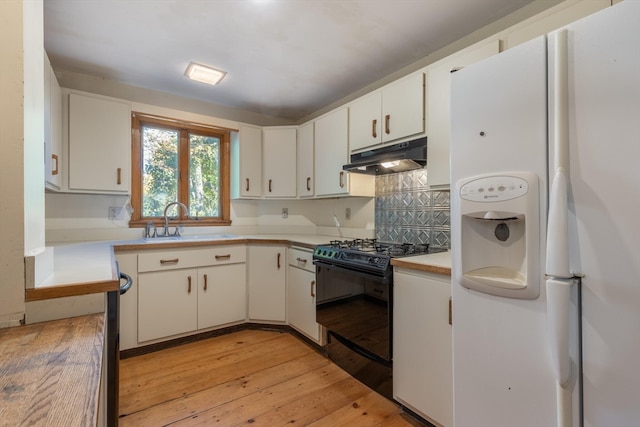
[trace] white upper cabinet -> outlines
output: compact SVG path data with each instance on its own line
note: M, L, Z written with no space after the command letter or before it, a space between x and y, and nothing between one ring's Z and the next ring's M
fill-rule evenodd
M417 72L390 84L358 99L350 104L349 133L350 152L357 151L425 132L424 123L425 112L424 93L424 76L423 72Z
M374 196L375 189L373 176L357 174L350 174L341 168L348 162L348 107L342 107L322 117L315 121L315 144L314 148L315 158L315 175L316 179L315 192L317 197L346 195L359 196Z
M69 155L68 164L69 190L102 193L128 193L130 188L131 150L131 114L129 102L94 95L74 93L69 94Z
M467 48L441 60L427 67L428 78L427 85L428 133L427 152L428 185L433 186L449 186L450 182L449 154L450 138L450 74L459 69L493 55L499 53L499 40L496 39L487 43Z
M45 187L54 190L60 190L62 186L62 124L63 120L62 115L62 94L60 86L46 54L44 55L44 92L45 122L44 126L45 130Z
M270 127L268 128L263 128L263 193L266 198L279 198L296 197L296 135L296 127Z
M303 125L298 128L297 148L297 195L302 198L313 197L314 193L315 180L314 175L314 123L310 122Z
M241 125L238 133L232 133L231 146L231 197L236 199L239 198L259 198L262 194L262 127Z

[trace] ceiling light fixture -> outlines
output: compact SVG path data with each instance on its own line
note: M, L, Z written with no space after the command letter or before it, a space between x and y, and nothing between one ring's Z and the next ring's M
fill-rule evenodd
M221 81L226 74L226 72L210 67L192 62L191 61L185 72L185 74L189 79L212 85L216 85Z

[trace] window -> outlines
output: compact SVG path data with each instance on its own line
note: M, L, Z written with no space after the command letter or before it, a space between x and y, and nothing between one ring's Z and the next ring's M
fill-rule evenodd
M162 224L164 211L167 204L177 201L183 203L188 209L188 216L177 206L169 208L168 215L175 218L182 225L230 225L229 190L229 146L230 130L199 125L134 113L132 124L132 205L134 210L130 226L143 226L150 221L158 225Z

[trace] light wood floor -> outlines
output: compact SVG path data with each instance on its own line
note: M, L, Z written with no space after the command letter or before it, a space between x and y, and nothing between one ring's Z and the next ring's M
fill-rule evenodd
M198 425L237 426L241 425L264 426L294 425L299 426L420 426L417 422L403 413L397 405L372 391L291 334L284 332L257 330L247 330L122 360L120 366L120 426L187 426Z

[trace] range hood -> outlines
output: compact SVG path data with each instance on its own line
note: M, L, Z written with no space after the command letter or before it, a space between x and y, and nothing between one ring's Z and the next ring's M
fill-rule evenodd
M426 158L427 137L399 143L354 154L350 158L351 163L343 166L343 170L355 173L360 173L374 175L380 175L394 173L423 168L426 164Z

